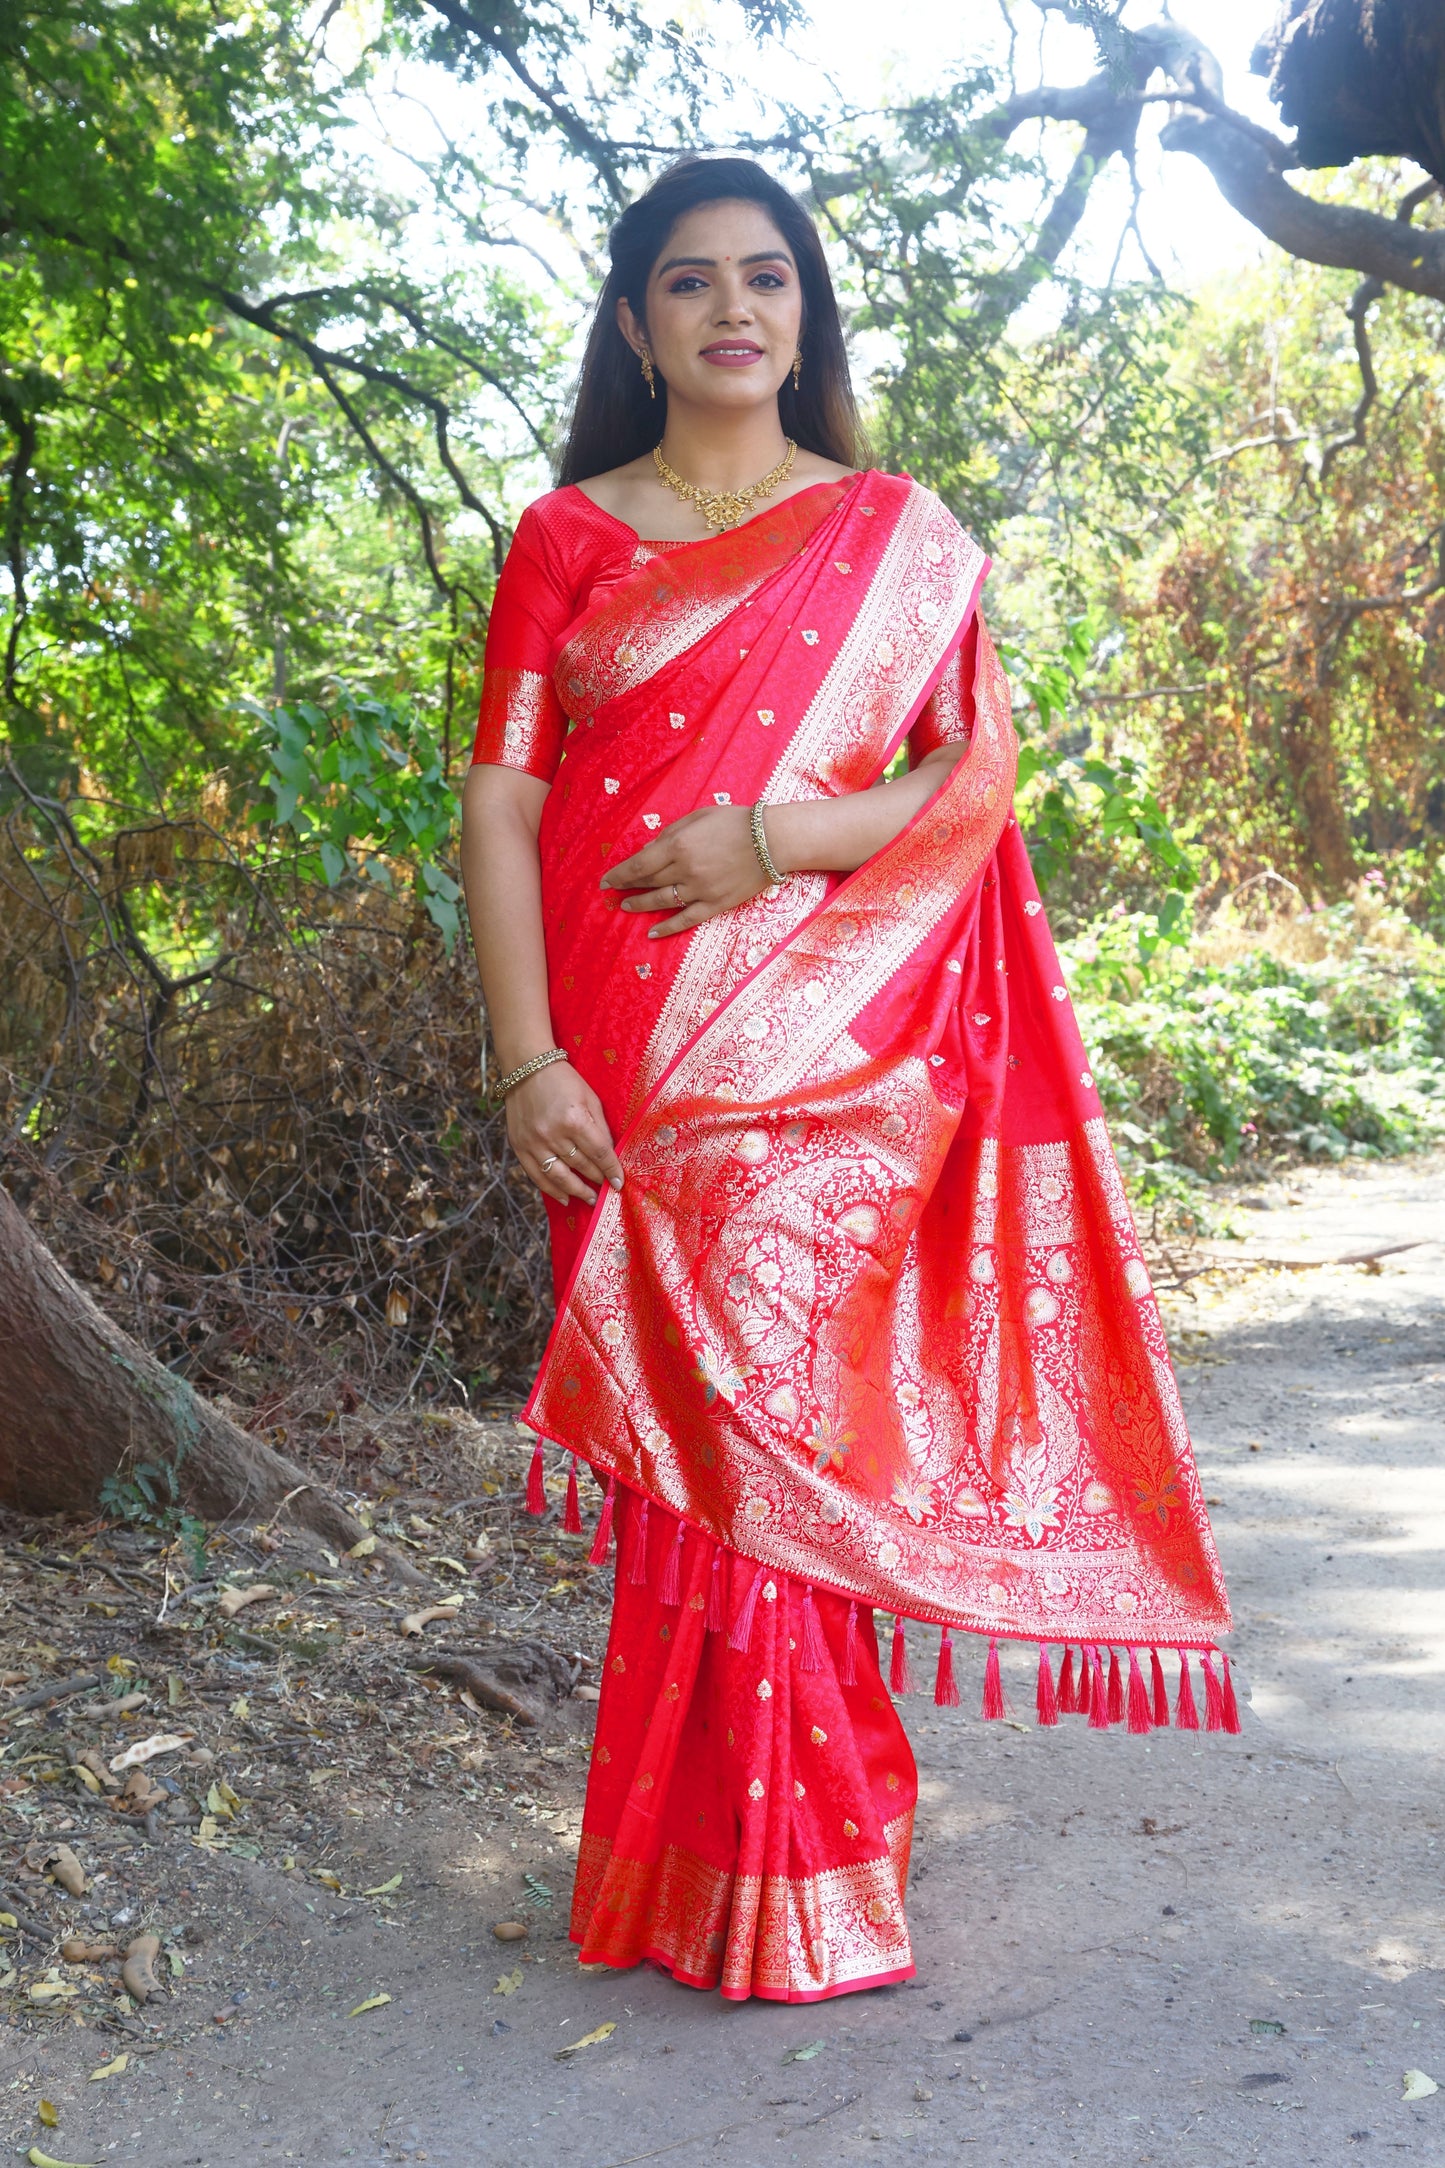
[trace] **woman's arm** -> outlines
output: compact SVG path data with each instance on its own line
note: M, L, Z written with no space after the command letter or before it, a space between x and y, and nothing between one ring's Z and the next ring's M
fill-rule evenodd
M472 766L464 786L461 857L469 918L494 1049L503 1075L553 1046L542 917L538 829L549 785L516 768L481 763ZM623 1177L599 1099L566 1061L543 1068L507 1095L505 1109L509 1138L526 1171L544 1192L560 1201L596 1202L595 1182L622 1188Z
M668 825L652 842L604 875L601 886L635 891L622 899L622 910L672 914L648 931L650 939L679 933L758 894L766 884L752 841L748 807L702 809ZM763 822L770 854L779 872L855 870L896 837L944 783L967 746L955 742L935 749L907 774L885 784L833 798L767 807Z

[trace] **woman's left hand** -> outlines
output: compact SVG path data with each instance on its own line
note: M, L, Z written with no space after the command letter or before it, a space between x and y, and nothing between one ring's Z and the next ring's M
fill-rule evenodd
M622 911L673 914L649 930L649 939L680 933L759 894L767 884L751 840L750 808L726 806L695 811L668 825L644 848L608 871L601 887L633 891L621 901Z

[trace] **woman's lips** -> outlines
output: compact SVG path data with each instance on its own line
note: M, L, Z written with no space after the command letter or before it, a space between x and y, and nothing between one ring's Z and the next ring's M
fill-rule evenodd
M702 358L714 366L738 368L749 366L763 358L763 350L748 344L717 344L702 351Z

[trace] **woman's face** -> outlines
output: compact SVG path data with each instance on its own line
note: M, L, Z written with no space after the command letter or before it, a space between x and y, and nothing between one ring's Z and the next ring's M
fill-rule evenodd
M617 321L636 352L646 344L672 398L702 407L747 408L774 400L792 365L800 340L802 305L798 271L790 250L764 207L748 201L726 200L696 208L677 221L648 279L643 327L626 301L619 303Z

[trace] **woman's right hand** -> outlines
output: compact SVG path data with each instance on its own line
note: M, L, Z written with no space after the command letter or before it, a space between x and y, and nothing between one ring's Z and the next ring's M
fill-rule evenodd
M623 1185L623 1172L612 1145L609 1127L599 1098L567 1062L553 1062L511 1090L504 1102L509 1139L527 1173L544 1194L562 1203L577 1200L593 1205L598 1191L590 1185L606 1182L619 1191Z

